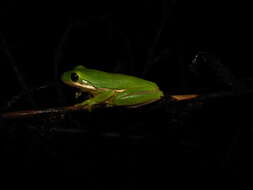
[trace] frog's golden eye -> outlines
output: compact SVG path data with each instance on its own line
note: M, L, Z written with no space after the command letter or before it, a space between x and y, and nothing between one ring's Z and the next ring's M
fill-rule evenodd
M70 74L72 75L70 76L72 81L75 82L77 82L79 78L79 76L75 73L74 72Z

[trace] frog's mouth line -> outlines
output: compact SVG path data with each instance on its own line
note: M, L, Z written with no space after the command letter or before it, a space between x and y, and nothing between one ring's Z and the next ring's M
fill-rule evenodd
M63 81L70 86L80 89L82 91L87 91L85 92L89 91L93 91L96 90L96 87L93 86L87 83L81 83L75 82L71 82Z
M95 90L97 89L93 86L86 83L87 84L82 83L82 84L74 82L72 85L77 88L78 88L82 91L89 91L92 90L90 91Z

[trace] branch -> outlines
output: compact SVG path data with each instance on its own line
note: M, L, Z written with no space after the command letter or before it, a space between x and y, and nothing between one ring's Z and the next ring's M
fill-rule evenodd
M56 113L64 113L77 110L84 110L88 108L81 106L83 107L77 106L67 106L65 107L51 108L43 110L26 110L14 112L7 112L1 115L1 117L6 119L9 118L9 119L14 118L20 118L31 117L37 115L47 114Z
M253 94L253 90L246 90L242 91L222 91L204 94L185 94L171 95L167 95L162 99L167 99L170 101L165 101L165 103L160 105L175 103L180 102L189 102L189 101L193 103L196 102L202 102L214 99L229 97L234 97L242 95L248 95ZM2 114L1 117L2 118L6 119L10 118L18 118L31 117L36 115L49 114L55 113L58 114L62 114L74 111L83 110L88 110L88 108L84 106L77 106L73 105L75 106L68 106L55 108L51 108L43 110L26 110L14 112L7 112Z

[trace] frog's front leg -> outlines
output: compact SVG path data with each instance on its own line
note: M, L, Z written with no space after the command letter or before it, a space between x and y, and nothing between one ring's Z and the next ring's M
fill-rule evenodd
M158 88L143 87L139 87L137 88L125 89L124 91L117 94L112 98L111 103L114 105L120 106L137 107L147 104L151 103L160 99L163 97L163 92L158 89Z
M102 92L99 94L94 96L94 97L84 101L84 102L74 105L76 106L87 107L88 110L91 111L93 106L97 104L101 104L106 102L106 100L113 96L115 92L112 90L107 90L103 92Z

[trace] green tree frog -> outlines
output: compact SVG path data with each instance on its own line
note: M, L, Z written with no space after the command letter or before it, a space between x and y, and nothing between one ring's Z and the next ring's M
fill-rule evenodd
M93 69L89 69L81 65L75 67L71 70L63 73L61 78L64 83L70 86L80 89L80 92L88 92L92 97L74 106L82 106L87 107L89 111L96 105L104 104L108 107L117 106L138 107L161 99L164 95L157 85L153 82L132 76L116 73L110 73L97 70Z

